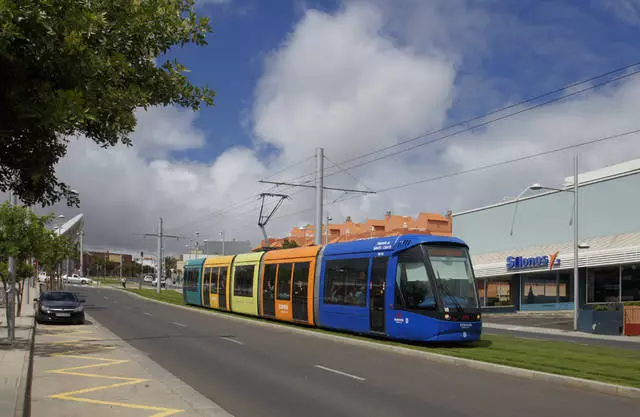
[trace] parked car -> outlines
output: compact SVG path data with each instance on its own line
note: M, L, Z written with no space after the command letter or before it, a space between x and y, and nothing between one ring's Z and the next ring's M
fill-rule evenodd
M164 279L161 279L160 284L161 288L166 288L166 279L162 278ZM156 287L158 282L157 283L157 278L154 278L152 282L152 286Z
M154 279L153 276L149 275L145 275L147 276L144 276L143 281L146 283L152 283Z
M92 280L88 278L82 277L77 274L73 274L70 276L63 276L63 282L73 284L82 284L80 285L92 284Z
M36 320L38 324L56 322L62 322L80 324L84 324L85 320L84 309L84 300L80 300L74 293L63 291L49 291L41 294L39 298L33 300L37 303L36 310Z

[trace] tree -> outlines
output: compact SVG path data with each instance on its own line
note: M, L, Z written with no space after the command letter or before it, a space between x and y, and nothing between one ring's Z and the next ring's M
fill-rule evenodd
M17 295L18 316L21 308L24 283L28 278L33 276L34 272L31 261L34 258L38 259L41 266L47 267L48 254L53 251L59 251L63 256L56 260L55 265L59 264L71 251L71 246L65 238L57 236L51 231L46 229L46 224L52 216L38 216L29 209L22 206L15 206L5 203L0 206L0 275L5 293L9 288L8 258L11 256L15 257L16 265L16 282L18 286L14 290Z
M176 60L156 63L156 59L169 52L173 46L206 45L206 36L211 30L208 18L197 17L193 0L28 0L12 1L0 0L0 67L3 73L0 94L0 191L13 190L25 205L47 205L66 199L68 205L79 205L79 199L66 184L58 182L54 166L66 153L71 137L83 136L106 149L119 144L132 145L131 134L136 127L135 110L158 105L176 105L196 111L202 104L213 105L214 92L206 87L195 87L185 76L187 69Z
M177 258L169 256L170 257L165 257L165 272L170 272L171 270L175 270L177 267Z
M283 249L300 247L299 246L298 243L294 240L290 240L286 238L283 240L282 247Z

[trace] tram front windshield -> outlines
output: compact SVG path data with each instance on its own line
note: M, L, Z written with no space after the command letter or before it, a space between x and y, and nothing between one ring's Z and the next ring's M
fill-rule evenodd
M474 309L478 307L476 292L472 270L467 251L465 248L455 247L425 247L435 276L436 281L444 306L453 309Z
M396 287L395 302L396 306L410 310L433 310L437 308L437 304L434 289L439 293L444 307L454 310L474 310L478 308L473 275L466 248L456 247L441 247L423 245L412 248L399 255L396 278ZM427 257L429 258L433 273L429 274L427 266Z

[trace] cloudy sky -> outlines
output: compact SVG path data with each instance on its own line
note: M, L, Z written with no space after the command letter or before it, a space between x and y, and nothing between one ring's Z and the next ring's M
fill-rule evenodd
M84 140L73 141L57 170L59 177L80 192L88 247L154 251L155 240L134 235L155 231L158 217L163 216L167 233L217 240L222 230L228 239L248 239L257 245L261 236L257 223L260 192L272 191L292 194L267 226L270 236L284 236L291 227L313 222L314 191L258 184L260 178L296 182L313 181L315 147L325 148L328 186L377 190L449 174L640 128L640 76L629 76L619 81L429 144L444 134L432 135L362 158L366 154L566 85L639 61L637 41L640 37L640 2L635 0L569 1L458 1L400 0L392 1L203 0L198 3L199 13L211 16L214 31L207 47L178 50L172 53L188 67L194 83L207 84L217 92L216 105L196 114L173 108L155 108L139 113L133 148L119 147L105 151ZM414 216L421 211L442 213L478 207L516 195L532 181L558 186L572 172L571 159L578 151L583 171L640 157L640 138L638 134L464 175L451 176L365 197L337 192L325 193L326 208L333 219L341 222L348 214L356 221L382 217L385 211ZM188 241L167 242L170 252L180 251ZM51 209L69 216L80 211L58 206Z

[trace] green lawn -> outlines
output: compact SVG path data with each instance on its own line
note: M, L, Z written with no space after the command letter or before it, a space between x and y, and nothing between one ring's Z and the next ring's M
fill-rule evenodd
M507 336L483 335L481 341L466 346L452 345L429 347L419 345L377 340L359 336L347 335L353 338L464 358L563 375L636 387L640 388L640 350L622 349L605 347L585 346L576 343L549 341L540 341ZM152 289L130 289L129 291L154 299L173 304L183 305L182 294L172 290L163 290L159 295ZM313 329L327 333L344 335L344 334ZM296 326L291 324L282 325Z
M147 288L139 289L133 288L135 289L127 289L127 290L143 296L149 298L173 304L183 305L183 298L182 294L176 291L169 289L170 290L164 289L157 295L156 289L151 289Z

